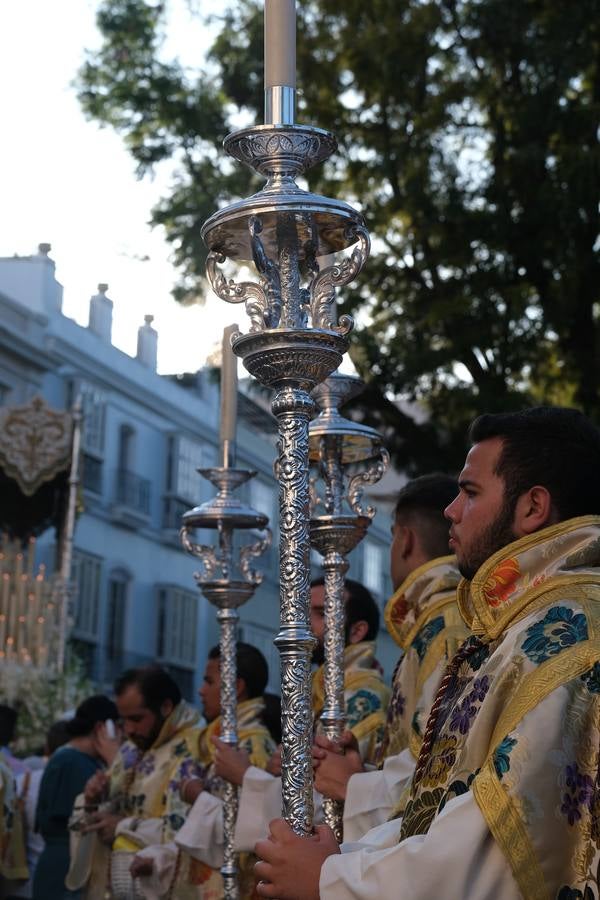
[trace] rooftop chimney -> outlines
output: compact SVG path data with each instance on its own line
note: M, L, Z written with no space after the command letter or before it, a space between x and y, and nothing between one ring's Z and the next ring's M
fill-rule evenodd
M101 282L98 286L98 294L91 297L90 302L89 329L107 343L111 343L113 301L109 299L106 295L109 285Z
M158 334L151 324L154 319L154 315L144 315L144 324L138 330L137 353L137 359L145 366L155 371L157 366L157 348Z

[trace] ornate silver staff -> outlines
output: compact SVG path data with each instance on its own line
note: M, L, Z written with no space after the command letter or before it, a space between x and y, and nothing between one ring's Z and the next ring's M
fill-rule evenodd
M324 498L317 494L315 481L310 525L311 545L322 555L325 583L324 700L321 721L325 735L334 741L339 738L345 726L344 674L345 622L344 577L349 567L346 557L363 539L375 513L374 507L363 508L362 497L364 486L378 482L387 468L389 456L381 444L381 436L373 429L340 416L338 408L363 390L363 382L358 378L335 373L311 392L321 409L319 416L309 425L309 458L321 475L324 488ZM323 798L325 818L341 843L342 837L343 804L329 798ZM320 505L325 507L323 514L317 514Z
M280 591L280 630L275 642L281 654L282 690L282 779L283 815L299 835L312 831L312 762L311 657L314 641L309 625L309 581L310 569L308 447L308 425L315 406L309 392L340 365L352 324L350 317L336 318L336 289L353 281L368 258L369 240L362 216L347 204L300 189L294 179L331 155L337 146L334 136L321 129L294 124L295 68L295 16L293 0L267 0L265 10L265 107L267 124L237 131L225 139L225 151L266 178L266 185L256 194L217 211L204 225L201 233L209 249L206 270L213 289L222 300L245 304L251 322L249 333L235 337L232 347L252 375L275 391L272 408L279 424ZM255 266L259 281L234 282L220 269L227 259ZM321 265L322 258L353 247L351 254L341 261Z
M239 616L237 610L252 596L263 577L251 567L252 558L259 556L270 546L271 538L267 516L242 503L233 493L241 485L254 476L257 472L233 467L235 456L235 403L236 381L227 353L235 363L228 345L232 329L225 329L223 345L221 424L222 466L198 470L201 475L211 481L218 490L216 497L185 513L180 534L183 546L201 561L202 569L195 574L196 582L205 597L216 607L220 630L220 678L221 740L237 748L237 696L236 641ZM224 863L221 869L226 900L238 900L237 866L234 850L234 835L238 804L238 788L227 782L225 788L223 820L224 836ZM232 535L236 529L263 529L263 535L255 542L242 547L236 561ZM198 528L216 529L218 533L218 547L195 543L189 533Z
M71 572L73 549L73 543L79 482L80 457L83 413L81 397L78 396L72 410L73 431L72 436L72 447L68 494L66 509L62 532L58 587L60 610L57 656L57 672L62 673L65 666L66 645L68 625L68 611L71 588Z

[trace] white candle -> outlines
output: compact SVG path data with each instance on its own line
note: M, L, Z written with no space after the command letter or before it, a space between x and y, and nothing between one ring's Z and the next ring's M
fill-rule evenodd
M265 89L280 85L284 85L292 88L296 88L296 23L295 0L265 0L264 35L265 77L264 83Z
M32 577L33 575L34 560L35 554L35 545L36 541L34 537L30 537L28 542L27 555L27 572L28 576Z
M223 467L235 464L235 447L237 412L237 359L231 347L231 337L239 331L238 325L234 324L225 328L223 333L221 375L220 439Z

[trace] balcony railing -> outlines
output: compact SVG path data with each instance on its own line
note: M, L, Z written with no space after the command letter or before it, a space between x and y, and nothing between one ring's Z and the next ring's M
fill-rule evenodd
M194 503L186 501L174 496L165 496L164 499L162 527L166 529L174 529L178 531L182 525L182 518L183 514L194 506Z
M84 454L82 461L82 483L84 489L99 495L102 493L102 477L103 461L87 454Z
M150 514L150 491L151 485L150 481L124 469L117 470L116 491L116 497L117 503L129 509L147 516Z

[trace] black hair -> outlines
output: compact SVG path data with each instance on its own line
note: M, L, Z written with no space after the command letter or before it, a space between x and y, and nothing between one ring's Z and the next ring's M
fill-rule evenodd
M16 728L18 714L16 709L7 705L0 704L0 746L5 746L11 743L14 739Z
M49 757L58 749L69 741L72 736L68 730L68 721L64 720L59 720L51 725L46 734L46 738L44 750Z
M177 706L181 701L182 697L180 689L170 674L158 665L151 665L127 670L115 681L114 692L117 697L121 696L129 686L136 686L143 698L144 706L155 714L159 716L163 703L168 700L172 702L173 706Z
M269 731L275 743L279 745L282 739L281 720L281 699L278 695L268 692L263 694L263 699L265 704L265 708L262 716L263 722Z
M572 408L540 406L514 413L486 414L477 418L470 427L469 437L472 444L498 437L502 439L502 448L494 471L504 482L507 502L513 505L522 494L535 485L541 485L549 491L554 509L561 521L577 516L589 514L600 514L600 431L584 414Z
M265 657L257 648L249 644L238 641L236 645L236 661L237 677L244 679L248 699L263 696L269 678L268 667ZM220 648L218 644L209 650L208 659L220 659Z
M394 513L394 521L409 520L418 532L423 551L432 559L448 554L449 525L444 516L444 510L458 495L458 484L456 479L446 474L438 473L430 473L413 479L401 488L397 496Z
M69 738L81 737L90 735L97 723L104 722L108 719L116 720L118 716L118 711L114 702L104 695L93 695L82 702L77 708L73 719L67 720L66 727Z
M364 585L352 579L345 579L344 586L347 594L345 611L346 615L346 642L347 644L350 629L356 622L365 621L369 627L363 640L375 640L379 631L380 615L378 606L372 594ZM325 582L324 576L320 576L311 580L310 587L323 586Z

